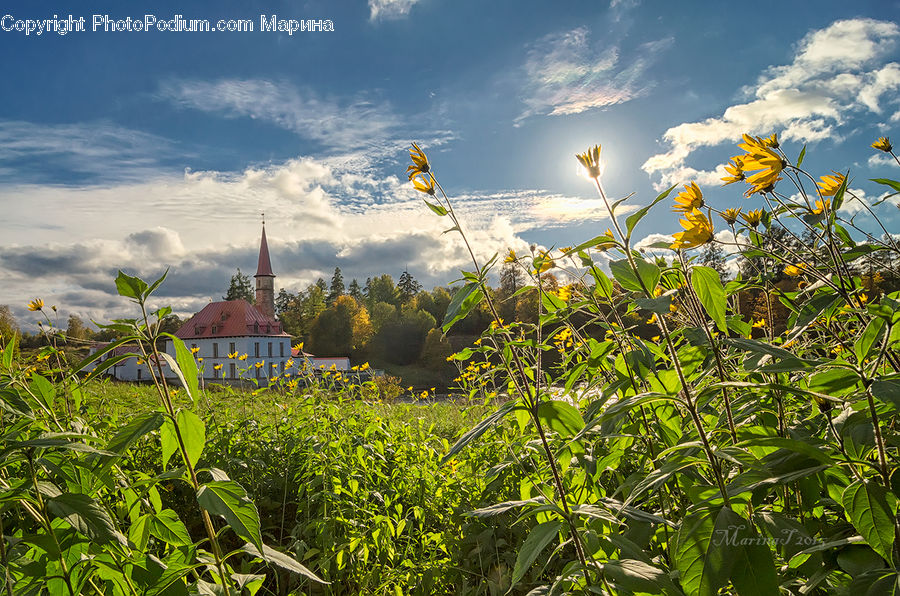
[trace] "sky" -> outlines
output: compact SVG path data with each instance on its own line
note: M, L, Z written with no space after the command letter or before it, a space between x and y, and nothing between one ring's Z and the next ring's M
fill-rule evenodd
M599 142L605 165L604 186L612 198L626 197L622 214L647 204L663 189L696 181L713 207L760 208L736 186L721 187L722 167L737 150L741 134L778 134L789 156L808 146L805 164L816 176L849 169L856 195L873 202L882 192L869 178L898 176L898 166L868 147L878 137L900 135L900 4L897 0L720 2L464 0L253 1L183 2L17 2L0 7L0 297L25 329L38 320L25 306L35 296L57 306L63 321L71 313L97 322L134 314L132 305L116 295L114 278L118 269L153 279L170 270L157 300L186 316L224 295L233 272L254 273L264 214L277 287L295 292L340 267L346 281L407 270L427 287L450 283L470 264L457 235L441 233L451 225L428 210L405 177L410 142L419 142L457 209L480 260L499 252L576 244L604 232L611 222L590 183L577 175L576 154ZM678 218L661 203L642 223L636 235L648 242L679 231ZM205 19L214 28L249 20L253 31L176 31L179 20ZM897 204L891 199L878 211L888 228L900 230ZM292 21L320 21L326 30L290 31ZM868 226L861 205L844 207Z

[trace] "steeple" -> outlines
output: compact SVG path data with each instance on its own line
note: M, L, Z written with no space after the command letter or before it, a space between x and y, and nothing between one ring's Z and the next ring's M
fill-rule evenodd
M274 280L275 276L272 270L266 236L264 218L262 232L259 254L257 271L255 275L256 283L256 306L259 311L270 318L275 319L274 296Z

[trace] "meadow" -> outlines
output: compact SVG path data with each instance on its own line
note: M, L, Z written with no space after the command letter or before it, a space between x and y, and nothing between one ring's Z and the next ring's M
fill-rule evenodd
M48 316L45 347L27 356L8 338L0 358L0 545L5 594L741 594L900 594L898 411L900 407L900 245L882 221L889 221L900 182L875 178L886 193L870 203L853 194L848 172L815 176L802 168L807 148L783 148L777 138L745 136L723 182L743 187L742 207L713 209L695 182L668 189L621 217L603 185L600 145L576 156L609 213L610 229L577 245L479 259L427 156L414 144L408 176L436 217L444 218L472 260L445 311L443 333L479 309L492 321L477 340L453 355L462 402L386 403L377 384L296 384L249 392L203 387L198 381L198 361L179 339L159 332L169 308L149 312L147 303L166 275L150 283L120 272L115 281L120 296L133 302L137 317L108 324L122 337L105 350L131 342L147 362L165 361L179 376L175 387L158 374L148 386L114 384L99 378L110 358L89 375L82 371L93 358L69 362ZM500 260L520 269L538 309L534 321L505 321L488 280ZM635 249L636 229L660 202L677 213L682 230L668 240ZM727 280L700 256L712 247L726 248L741 272ZM871 147L898 160L888 139L881 137ZM162 339L174 342L174 356L157 351ZM36 298L30 308L45 315L48 307ZM554 271L571 283L550 284Z

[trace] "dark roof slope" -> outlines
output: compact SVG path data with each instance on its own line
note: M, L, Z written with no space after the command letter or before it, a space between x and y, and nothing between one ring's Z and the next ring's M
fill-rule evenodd
M180 339L189 339L252 335L257 336L275 336L290 337L283 330L281 323L266 316L255 307L243 299L210 303L181 326L175 334Z

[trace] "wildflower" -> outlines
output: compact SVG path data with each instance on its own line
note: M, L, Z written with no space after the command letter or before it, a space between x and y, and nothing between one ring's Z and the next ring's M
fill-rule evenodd
M501 318L493 320L492 320L490 324L490 329L493 331L504 326L504 320Z
M257 362L254 364L255 368L259 369L260 368L263 366L264 366L264 362L260 362L262 361L258 362Z
M783 270L786 275L794 277L798 276L806 267L806 263L799 263L796 265L787 265Z
M843 351L843 346L839 344L836 344L831 351L832 353L837 354L838 354Z
M144 360L139 358L136 360L136 364L138 365L142 365L144 364ZM45 355L44 357L40 357L39 360L41 360L50 355Z
M43 300L39 298L36 298L28 303L28 311L39 311L43 309L44 304Z
M762 139L743 134L744 143L738 145L741 149L745 149L748 153L742 157L744 171L762 170L747 177L746 182L752 185L751 189L747 191L746 197L756 193L767 192L781 179L780 174L786 164L779 155L766 145Z
M225 356L230 359L233 359L237 357L237 351L230 353Z
M571 285L567 285L559 288L557 295L561 301L566 302L571 298Z
M370 366L368 362L364 362L360 367L360 371L364 371L368 369L369 369Z
M865 304L868 302L868 298L867 294L863 293L862 293L857 296L857 297L859 301L861 304Z
M685 214L685 219L679 220L685 231L674 235L674 241L670 248L676 250L693 248L704 244L712 240L713 236L713 228L711 223L707 217L697 209Z
M604 236L609 240L604 239L599 243L595 246L596 250L601 251L605 251L616 246L615 238L612 230L608 228Z
M302 352L304 345L304 344L305 343L301 342L297 344L292 348Z
M762 139L763 143L768 147L775 149L779 148L779 143L776 132L769 137Z
M887 137L880 137L877 141L871 144L874 149L889 153L892 151L892 145Z
M203 362L203 358L202 357L198 357L198 362L201 363Z
M413 184L415 189L421 192L434 196L435 194L433 179L430 175L423 175L419 178L412 179Z
M217 364L212 368L217 371L222 369L223 365L220 363L221 364Z
M247 359L248 355L246 352L238 357L238 361L239 360L243 361Z
M728 208L723 213L722 211L721 216L729 225L733 225L737 220L740 215L741 209Z
M590 148L584 153L580 154L576 154L576 157L584 168L589 178L595 179L599 178L602 172L600 157L601 147L599 144Z
M758 320L754 322L753 321L752 327L755 328L765 328L766 324L766 319L762 318Z
M822 213L828 209L830 205L830 199L825 199L824 201L820 200L816 200L814 209L812 210L813 214L818 214Z
M762 220L765 211L761 210L752 210L747 213L742 215L742 217L746 223L748 225L755 228L759 225Z
M651 339L651 341L655 342L659 342L661 338L660 337L658 334L657 336L653 336Z
M504 263L512 263L516 262L517 258L515 253L513 249L509 249L509 251L505 259L504 258Z
M721 178L721 180L725 181L725 185L731 184L735 182L743 181L745 179L745 175L743 171L743 160L741 156L735 156L725 166L725 170L729 175L725 177Z
M534 260L533 263L534 270L533 271L534 274L539 274L543 273L547 271L554 266L554 261L549 257L549 253L546 251L542 251L539 257Z
M689 185L685 185L685 190L678 194L675 198L675 204L673 211L685 213L685 214L697 209L702 208L704 204L703 196L701 191L694 181Z
M657 321L657 317L656 313L653 313L650 318L645 322L648 324L655 324Z
M200 348L196 346L191 348L191 353L193 354L197 354L200 350Z
M824 197L834 196L845 181L845 175L833 171L833 175L820 176L821 181L817 183L820 195Z
M427 157L417 144L413 143L411 149L409 149L410 157L413 161L413 165L408 166L407 171L409 179L411 180L416 176L422 174L427 174L430 170Z

